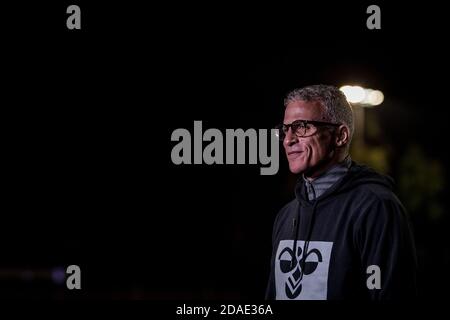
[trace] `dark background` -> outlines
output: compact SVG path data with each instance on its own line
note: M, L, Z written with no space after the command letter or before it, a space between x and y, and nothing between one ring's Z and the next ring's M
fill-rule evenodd
M375 123L379 133L367 136L367 144L388 151L386 172L402 182L398 194L411 213L419 256L420 296L428 299L444 298L443 289L449 286L448 269L450 265L448 197L447 106L448 50L445 46L445 12L441 5L381 4L382 30L367 30L366 25L368 3L348 4L298 2L294 5L221 3L149 5L127 2L77 2L18 4L4 7L2 25L4 35L2 97L2 183L0 293L4 297L166 299L263 299L269 268L272 223L278 210L292 197L293 180L282 157L278 175L259 176L259 165L173 165L170 158L172 130L183 127L193 132L193 120L203 120L203 128L271 128L282 120L284 94L295 88L319 82L338 86L355 83L384 91L384 104L367 112L367 121ZM70 292L55 277L71 264L82 267L82 291ZM67 5L78 4L81 8L82 30L66 30Z

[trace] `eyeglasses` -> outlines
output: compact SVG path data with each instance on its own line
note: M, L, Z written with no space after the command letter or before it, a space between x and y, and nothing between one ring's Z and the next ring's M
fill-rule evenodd
M290 127L297 137L308 137L313 135L318 131L318 127L325 126L329 126L336 127L341 124L338 124L326 122L307 120L296 120L289 124L280 124L274 128L279 130L277 135L280 141L283 141Z

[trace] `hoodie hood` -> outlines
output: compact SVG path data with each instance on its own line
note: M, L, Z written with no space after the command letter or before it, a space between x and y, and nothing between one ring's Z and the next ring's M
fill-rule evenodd
M331 197L333 197L341 193L347 192L363 184L377 184L385 186L392 191L394 187L394 183L392 178L388 176L380 174L376 172L368 166L356 164L353 160L348 171L345 175L315 200L311 201L308 198L305 184L303 178L299 179L295 188L295 196L302 206L310 206L317 202L327 201Z

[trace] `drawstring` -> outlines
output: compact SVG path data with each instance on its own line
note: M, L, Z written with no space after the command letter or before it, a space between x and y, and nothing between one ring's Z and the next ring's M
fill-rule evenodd
M310 241L312 234L313 224L314 226L315 213L317 206L318 202L316 197L316 193L313 186L311 182L307 181L309 187L312 191L314 200L312 211L311 218L308 225L307 232L307 236L304 243L302 253L303 257L300 262L301 262L301 273L299 281L301 281L303 277L308 249ZM295 231L294 237L293 252L295 258L297 255L297 243L299 227L299 224L295 218L293 220L293 231ZM291 267L293 267L294 258L291 261ZM298 220L300 220L300 210L298 216Z
M301 260L301 278L303 277L305 266L309 245L312 234L313 224L314 226L315 213L318 202L317 200L314 200L314 202L312 210L311 218L308 226L307 237L305 240L303 250L303 257Z
M293 220L293 233L294 237L293 250L292 248L293 254L293 258L291 261L291 268L293 268L294 260L296 259L294 259L297 255L297 240L299 231L300 219L300 214L298 214L298 221L295 217Z

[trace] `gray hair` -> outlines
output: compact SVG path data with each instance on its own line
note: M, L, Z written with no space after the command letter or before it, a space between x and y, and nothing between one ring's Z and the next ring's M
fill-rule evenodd
M341 123L346 125L349 129L349 141L348 145L349 147L354 131L354 123L352 107L345 97L344 93L334 86L326 85L312 85L299 89L295 89L288 94L284 100L284 106L286 107L290 102L299 101L317 101L321 103L325 110L325 116L327 117L327 121L334 123Z

